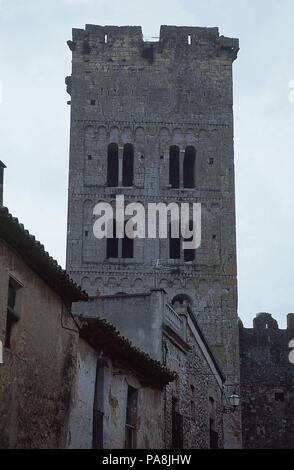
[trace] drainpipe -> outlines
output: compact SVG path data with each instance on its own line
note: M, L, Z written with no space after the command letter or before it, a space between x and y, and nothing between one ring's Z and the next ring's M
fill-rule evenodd
M4 179L4 171L6 167L2 161L0 161L0 206L3 206L3 197Z

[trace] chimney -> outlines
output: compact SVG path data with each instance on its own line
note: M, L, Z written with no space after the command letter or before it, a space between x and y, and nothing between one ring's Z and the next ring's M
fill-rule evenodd
M0 206L3 206L3 197L4 179L4 170L6 167L2 161L0 161Z

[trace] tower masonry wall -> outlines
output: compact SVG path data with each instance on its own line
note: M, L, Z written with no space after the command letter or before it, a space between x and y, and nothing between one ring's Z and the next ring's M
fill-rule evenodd
M239 366L237 300L235 203L233 117L233 90L232 65L240 48L238 40L221 36L217 28L162 26L159 39L155 42L144 41L141 27L87 26L83 29L74 29L72 40L68 42L72 55L72 75L65 80L71 97L71 130L68 221L67 268L70 274L91 296L124 293L132 294L148 292L153 288L164 288L171 302L176 295L184 294L189 297L198 320L230 383L239 383ZM167 239L136 239L134 243L134 257L130 259L106 259L106 240L96 240L93 233L93 208L99 202L108 202L114 206L116 195L125 195L126 202L140 202L146 207L148 203L202 203L202 242L193 262L169 259L169 243ZM107 151L110 143L117 144L121 164L124 145L132 144L134 148L134 178L132 187L107 187ZM172 189L169 183L169 159L171 145L179 146L179 161L182 168L186 147L193 146L196 152L194 175L194 187L190 189ZM230 422L236 420L237 424L224 435L229 447L240 446L240 423L236 413Z

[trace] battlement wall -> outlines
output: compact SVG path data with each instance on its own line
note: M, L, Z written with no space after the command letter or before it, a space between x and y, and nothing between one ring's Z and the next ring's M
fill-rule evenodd
M72 41L67 42L73 52L84 55L96 54L106 49L110 52L113 48L118 49L125 48L130 50L135 47L141 56L145 51L145 58L150 61L147 51L151 49L153 53L162 53L170 50L178 53L174 57L176 61L180 59L178 52L181 51L187 54L198 56L200 51L221 57L225 57L235 61L239 48L239 40L237 39L220 36L218 28L187 27L167 26L161 26L158 41L144 41L143 36L142 28L138 26L112 26L86 25L84 29L73 29Z
M278 321L273 318L272 314L267 313L263 313L259 313L253 321L253 328L245 328L241 321L240 324L242 330L246 335L246 332L251 333L255 332L256 333L261 333L265 332L269 333L272 332L281 333L286 331L294 333L294 313L289 313L287 316L287 329L280 329L279 326Z

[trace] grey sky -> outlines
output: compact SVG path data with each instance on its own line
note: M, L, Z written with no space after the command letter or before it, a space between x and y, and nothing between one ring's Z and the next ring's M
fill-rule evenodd
M0 0L0 76L3 100L0 106L0 157L7 165L5 196L5 204L46 247L50 253L63 265L65 258L69 124L69 110L64 83L65 76L70 74L70 54L65 42L71 38L71 27L83 27L87 23L97 24L142 25L145 37L158 36L160 24L204 26L219 26L221 34L240 38L241 50L235 65L235 141L237 204L239 292L239 314L248 326L257 311L268 311L278 318L281 326L285 326L285 314L294 310L294 179L293 137L294 133L294 99L290 100L289 82L294 79L294 4L293 0L154 0Z

